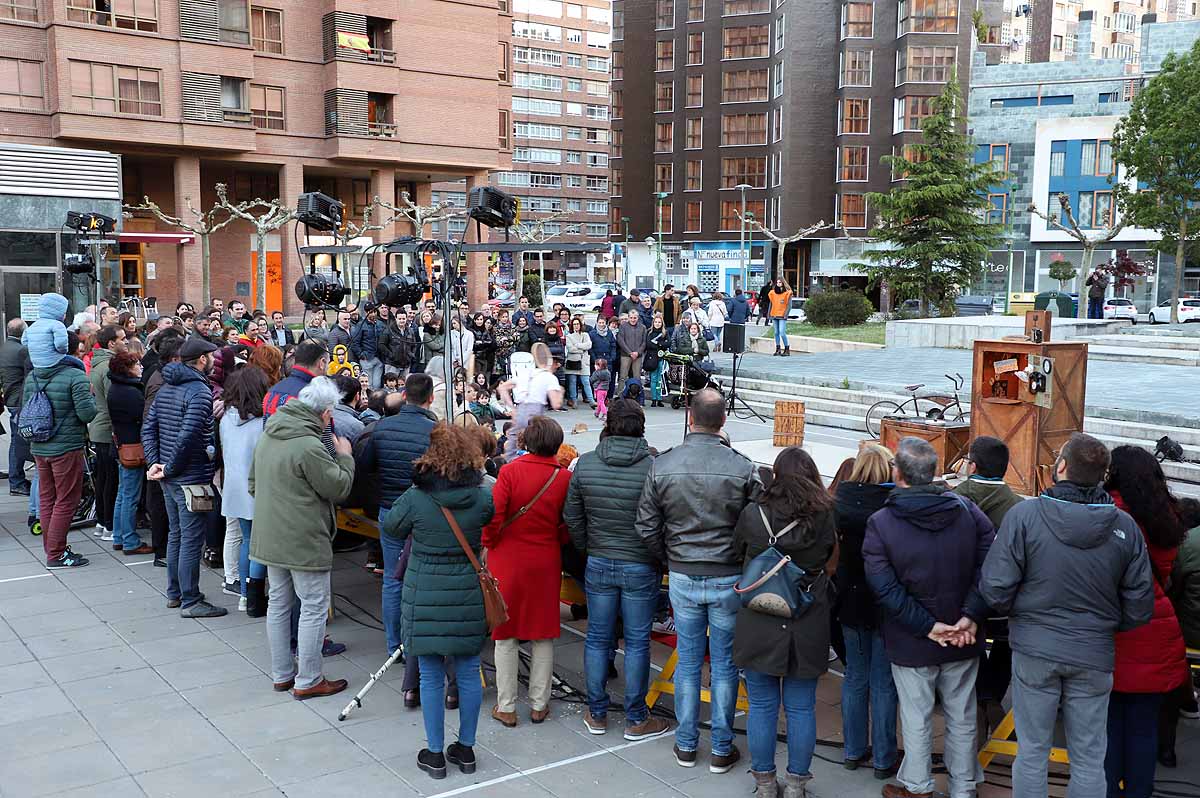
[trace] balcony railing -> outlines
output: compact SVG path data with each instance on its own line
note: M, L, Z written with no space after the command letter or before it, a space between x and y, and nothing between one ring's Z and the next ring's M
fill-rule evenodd
M226 123L249 124L252 119L252 113L250 110L238 109L223 109L223 118Z
M372 136L381 137L394 137L396 133L396 126L394 123L382 122L370 122L368 125L368 134Z
M384 64L395 64L396 60L396 53L394 50L372 47L371 51L365 55L369 62Z

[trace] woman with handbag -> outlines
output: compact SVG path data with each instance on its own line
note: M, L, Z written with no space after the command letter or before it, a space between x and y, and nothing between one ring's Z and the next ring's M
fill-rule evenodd
M662 313L656 313L653 318L651 327L647 334L642 366L643 373L648 375L652 402L651 407L664 407L663 401L667 394L665 382L666 362L659 353L670 348L669 338Z
M590 351L592 344L590 335L584 328L583 321L579 318L570 319L569 332L566 337L566 358L563 371L566 375L568 399L566 404L572 409L581 386L583 396L590 406L595 407L590 380Z
M223 395L225 410L218 427L222 453L223 473L221 511L223 516L237 524L240 532L240 543L236 552L240 582L239 610L247 612L249 617L265 617L267 609L266 582L267 566L249 560L254 512L254 497L249 493L248 484L256 445L264 430L263 400L272 383L266 373L258 366L249 366L238 370L227 378Z
M413 464L413 483L382 518L380 532L397 539L399 546L413 538L402 591L402 643L407 657L416 657L420 671L421 705L428 746L417 754L418 767L436 779L446 778L448 762L467 774L476 772L474 746L482 697L479 654L483 648L499 595L486 570L477 565L483 528L493 518L493 505L488 489L480 486L484 457L470 429L440 423L431 430L429 448ZM458 740L444 747L446 666L451 657L459 686Z
M121 546L124 556L154 554L154 547L143 542L136 531L136 520L143 482L145 465L141 439L141 431L145 404L144 389L141 381L143 369L138 356L132 352L125 351L116 353L110 360L109 369L110 385L107 398L109 414L112 422L113 436L118 458L119 480L113 515L113 546Z
M484 532L483 542L488 551L488 563L498 582L511 616L510 621L494 629L497 694L497 704L491 716L509 729L517 725L518 641L532 641L529 689L532 723L541 723L548 717L553 665L553 642L560 634L558 602L562 571L561 547L568 539L562 516L571 473L555 459L563 440L563 428L545 415L531 418L521 434L521 447L529 452L501 468L493 494L495 517Z
M817 680L828 669L829 619L831 604L830 574L836 565L837 549L833 501L824 488L817 467L808 453L796 446L781 451L774 464L774 478L757 503L746 505L735 528L736 544L743 548L746 567L735 591L743 603L737 614L733 646L733 661L745 671L750 707L747 729L752 771L759 798L803 798L812 775L810 768L816 741L815 701ZM781 794L774 761L780 703L786 715L788 762Z

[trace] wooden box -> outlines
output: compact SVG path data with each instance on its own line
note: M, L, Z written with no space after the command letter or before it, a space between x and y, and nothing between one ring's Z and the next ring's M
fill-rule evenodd
M779 400L775 402L773 437L773 445L777 447L802 446L804 438L805 418L805 404L801 401Z
M971 405L971 438L986 434L1003 440L1009 446L1010 460L1005 479L1013 490L1023 495L1036 495L1049 484L1046 472L1053 464L1061 447L1072 434L1083 430L1086 388L1087 342L1045 342L1040 344L1016 340L981 340L975 342ZM1052 371L1047 376L1047 392L1031 394L1026 382L1018 379L1016 372L1025 368L1032 358L1050 358Z
M966 422L942 422L928 421L914 417L887 417L881 421L880 443L894 453L903 437L917 437L927 441L933 446L938 455L937 475L941 475L954 468L959 460L966 455L969 442L970 425Z

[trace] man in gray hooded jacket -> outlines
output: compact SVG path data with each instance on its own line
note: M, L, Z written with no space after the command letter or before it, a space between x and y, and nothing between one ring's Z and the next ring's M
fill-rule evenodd
M1055 484L1036 499L1023 502L1008 512L983 565L980 592L996 612L1009 614L1010 643L1013 650L1013 711L1020 748L1012 771L1014 796L1046 795L1048 757L1060 700L1062 704L1071 769L1067 798L1089 798L1107 793L1104 770L1108 703L1114 664L1114 634L1151 621L1154 595L1150 564L1141 532L1133 519L1115 506L1102 486L1110 455L1101 441L1077 432L1064 446L1054 467Z

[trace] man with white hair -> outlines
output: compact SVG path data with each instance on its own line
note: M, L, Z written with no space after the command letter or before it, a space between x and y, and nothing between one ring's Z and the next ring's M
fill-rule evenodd
M346 679L327 680L322 673L322 650L331 595L330 573L333 565L332 536L336 529L336 503L346 499L353 485L354 463L349 440L334 435L334 456L328 454L321 437L329 426L340 395L334 380L324 376L314 378L294 399L279 407L267 422L260 445L256 446L248 487L255 500L255 526L251 541L251 558L267 566L270 589L266 622L275 691L291 691L297 700L336 694L347 687ZM291 650L291 614L296 600L300 605L297 645L298 669Z

